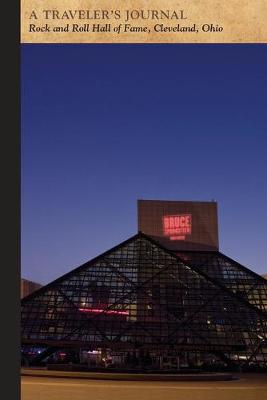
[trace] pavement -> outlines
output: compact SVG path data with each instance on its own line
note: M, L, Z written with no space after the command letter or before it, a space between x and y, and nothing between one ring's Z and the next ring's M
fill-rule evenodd
M146 382L94 380L88 379L74 379L50 377L28 376L23 375L21 379L21 400L110 400L213 400L263 400L267 398L267 374L248 374L242 373L237 380L210 382Z
M202 373L172 374L165 374L155 373L151 374L133 373L91 372L63 371L56 371L43 369L33 368L21 368L21 376L36 377L75 379L105 380L128 381L161 381L165 382L176 381L227 381L232 380L238 378L236 376L230 373Z

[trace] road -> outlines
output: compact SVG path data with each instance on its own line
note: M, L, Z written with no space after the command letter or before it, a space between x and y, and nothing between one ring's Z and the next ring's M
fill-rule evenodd
M22 377L21 384L21 400L127 400L233 400L262 400L267 399L267 375L243 374L239 380L220 382L141 382L125 381L121 382L115 381L103 381L79 379L52 378L34 377Z

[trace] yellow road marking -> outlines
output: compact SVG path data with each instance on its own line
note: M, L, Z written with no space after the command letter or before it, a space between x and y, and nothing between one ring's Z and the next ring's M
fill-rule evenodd
M124 389L122 388L139 389L164 389L187 390L216 390L214 389L223 390L248 390L263 389L267 389L267 385L261 386L231 386L227 387L219 386L178 386L163 386L141 385L143 386L137 385L124 385L122 381L121 384L116 385L107 383L106 385L103 385L103 381L101 384L84 383L80 383L46 382L32 382L22 381L21 384L24 385L32 385L55 386L64 386L75 387L79 386L84 387L89 386L95 388L101 389L112 388L117 388Z

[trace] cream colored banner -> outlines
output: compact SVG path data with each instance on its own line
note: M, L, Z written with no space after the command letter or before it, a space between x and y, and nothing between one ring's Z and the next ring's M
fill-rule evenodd
M146 1L138 0L92 0L21 0L21 43L145 43L267 43L267 0L186 0L182 1L166 0L150 0Z

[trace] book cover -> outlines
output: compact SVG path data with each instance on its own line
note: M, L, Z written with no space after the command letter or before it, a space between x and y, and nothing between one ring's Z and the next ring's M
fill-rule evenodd
M266 165L267 31L265 20L267 5L264 0L198 1L86 0L21 0L21 184L22 372L22 396L26 399L53 397L64 400L67 392L74 398L126 399L135 391L137 398L177 398L177 394L183 398L213 398L214 391L227 400L237 395L245 399L262 398L266 385L263 374L253 378L251 372L267 372L266 323L267 298L265 245L266 241L267 211ZM206 374L213 380L215 371L224 381L215 385L179 382L126 384L122 382L73 381L63 379L59 385L56 376L86 373L95 380L97 373L138 377L153 374L160 380L169 375L176 381L190 375L197 381ZM35 377L34 368L48 369L53 378ZM247 373L245 385L242 372Z

